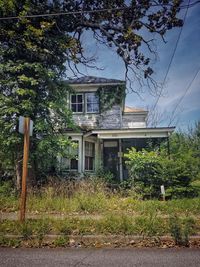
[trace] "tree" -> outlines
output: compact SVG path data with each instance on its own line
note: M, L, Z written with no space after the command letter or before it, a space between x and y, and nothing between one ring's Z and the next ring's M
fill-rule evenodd
M17 132L17 122L19 115L29 116L34 122L34 132L31 150L35 152L32 159L32 165L41 159L46 151L52 155L61 150L69 143L62 135L64 129L73 127L71 113L68 109L67 98L69 88L63 81L67 68L77 72L79 64L90 66L95 60L85 54L82 38L85 31L91 30L95 39L110 47L114 47L117 54L123 59L127 72L130 68L139 80L144 78L153 81L151 77L153 71L150 66L150 59L142 52L144 44L153 53L152 44L153 38L148 40L144 38L146 30L151 34L157 34L163 38L166 32L174 27L182 25L182 21L176 17L180 9L181 1L160 0L156 1L131 1L127 4L125 0L114 0L110 1L102 0L67 1L57 0L32 1L26 0L17 1L13 0L0 0L0 82L0 129L1 157L6 165L16 166L16 172L19 168L21 159L21 137ZM8 17L18 17L12 19ZM49 15L54 13L58 15Z

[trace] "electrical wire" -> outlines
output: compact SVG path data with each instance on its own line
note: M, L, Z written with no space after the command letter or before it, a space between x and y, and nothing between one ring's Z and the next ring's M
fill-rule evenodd
M170 120L168 126L168 128L171 124L173 122L175 113L178 107L183 100L187 93L191 87L193 83L200 71L200 68L199 68L190 82L188 86L184 92L184 93L177 103L175 107L172 112Z
M9 20L26 18L30 18L47 17L55 16L70 15L76 14L91 13L96 13L110 11L119 11L129 9L129 7L125 7L121 8L110 8L91 10L87 10L73 11L54 13L50 13L38 14L28 15L16 16L0 17L0 21L5 20ZM199 0L189 4L180 6L180 9L187 9L191 7L195 6L195 5L200 3L200 0ZM161 4L152 4L151 7L162 6ZM169 4L167 5L164 6L173 6ZM144 5L136 5L141 7Z
M90 13L95 13L109 11L118 11L126 9L124 8L112 8L110 9L105 9L89 10L72 11L56 13L52 13L36 14L30 15L16 16L4 17L0 17L0 20L10 20L14 19L29 18L46 17L56 16L69 15L77 14Z
M167 68L166 75L165 73L164 79L162 83L162 87L161 88L158 96L156 100L152 109L149 114L153 114L160 99L164 89L164 85L168 76L173 60L177 49L180 38L183 30L183 26L184 26L188 10L190 4L190 0L188 2L188 3L186 11L184 15L183 21L183 25L180 30L176 42L169 64Z

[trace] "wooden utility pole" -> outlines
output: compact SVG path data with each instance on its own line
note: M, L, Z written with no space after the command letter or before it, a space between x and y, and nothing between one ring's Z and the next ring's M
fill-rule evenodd
M30 130L30 118L26 118L28 117L24 118L24 146L23 159L23 163L22 182L21 194L20 209L20 221L23 222L24 222L25 218L26 208L26 204L27 186L27 182L28 166L29 148Z

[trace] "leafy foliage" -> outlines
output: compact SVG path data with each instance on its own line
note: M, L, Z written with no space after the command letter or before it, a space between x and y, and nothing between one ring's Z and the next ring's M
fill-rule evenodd
M133 185L137 191L147 198L156 197L158 198L160 195L160 186L164 184L166 191L166 196L175 198L178 197L193 197L197 195L196 191L191 185L192 179L194 179L193 174L188 167L188 162L180 158L168 158L166 152L158 153L158 151L153 151L149 152L145 150L139 151L137 152L135 148L131 148L125 156L128 160L126 162L129 168L130 173L130 177L133 181Z
M159 197L160 185L162 185L162 175L161 164L160 159L158 153L153 151L149 152L145 150L139 151L137 152L135 148L131 148L128 153L129 154L125 154L125 157L128 158L127 164L129 168L130 174L131 179L133 180L133 186L138 190L145 196L152 197Z
M190 173L193 180L198 179L200 179L200 134L199 136L200 128L200 122L197 122L194 127L187 132L183 133L184 132L179 132L175 133L171 136L170 141L171 158L174 159L178 159L183 162L185 163L187 169ZM162 148L161 146L161 149L166 150L165 144L164 143Z
M34 121L34 132L31 141L31 165L38 170L40 163L44 173L52 165L59 153L63 153L71 142L61 134L66 127L73 128L71 113L68 109L67 97L70 89L61 79L65 69L64 64L67 59L64 55L66 51L73 43L72 38L68 35L58 31L54 21L41 19L34 20L26 19L22 17L15 22L11 21L1 21L0 34L0 41L1 45L0 54L1 61L0 66L0 78L1 82L0 91L0 138L1 148L0 157L2 164L1 169L14 169L17 165L21 165L22 153L22 137L17 131L18 119L20 115L24 116L28 116ZM26 15L30 12L38 12L42 11L41 5L36 7L28 1L23 1L19 3L10 0L9 3L0 7L0 12L1 16L7 16L16 14L20 16Z
M7 1L3 0L0 3L0 17L19 17L15 20L11 19L0 20L0 141L1 147L0 152L1 170L10 169L19 173L22 156L22 137L17 133L18 115L30 117L34 123L34 132L31 142L31 162L32 170L37 177L38 163L44 160L50 162L44 164L42 169L44 172L44 165L48 167L56 158L57 154L62 152L66 146L70 144L69 140L64 140L62 134L66 128L73 128L71 113L68 109L67 97L70 89L63 80L66 70L77 70L78 64L90 65L95 60L85 55L85 45L82 41L82 37L86 30L90 30L97 41L114 48L116 52L123 60L127 69L131 67L137 79L149 78L153 72L150 66L150 58L143 53L143 44L152 52L152 41L144 39L143 32L147 31L151 34L157 34L163 38L165 33L172 28L182 25L182 21L177 18L181 1L160 1L156 8L148 1L144 0L139 4L134 1L129 2L121 0L102 1L58 1L50 1L46 0L41 2L25 0L19 1L11 0ZM29 17L32 15L36 15L68 12L73 11L77 13L58 16L47 16ZM106 12L91 12L99 9L111 9ZM86 12L79 12L86 9Z
M99 87L97 91L97 95L99 96L100 102L100 106L101 112L102 112L109 109L114 105L121 105L125 97L125 86L124 84L122 85L118 85L116 89L116 86L108 86Z

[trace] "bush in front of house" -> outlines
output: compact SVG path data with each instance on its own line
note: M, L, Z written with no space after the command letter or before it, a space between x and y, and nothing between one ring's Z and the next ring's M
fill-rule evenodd
M144 198L159 197L159 188L161 184L162 186L161 171L161 166L159 157L157 153L153 151L149 152L145 150L139 151L137 152L135 148L131 148L127 154L125 154L125 157L129 160L125 161L128 166L129 170L129 177L136 192L143 195Z
M131 148L125 156L127 160L126 163L128 167L130 179L136 192L140 194L145 198L159 198L161 195L160 190L160 186L164 184L166 191L166 197L170 198L193 197L197 196L197 193L195 189L191 184L193 178L187 165L185 161L174 158L170 160L165 153L161 153L157 151L153 151L149 152L145 150L139 151L137 152L135 148Z
M179 198L184 197L186 198L195 197L198 195L198 191L191 184L194 178L193 174L188 166L187 162L181 159L174 159L176 158L168 159L162 158L162 172L163 184L165 185L166 189L166 196L172 198Z

